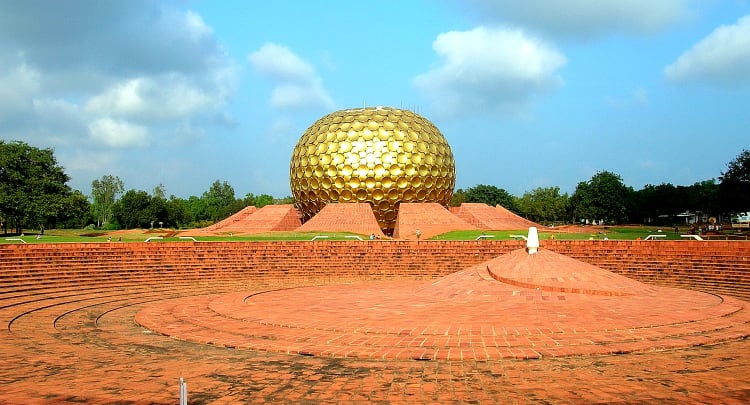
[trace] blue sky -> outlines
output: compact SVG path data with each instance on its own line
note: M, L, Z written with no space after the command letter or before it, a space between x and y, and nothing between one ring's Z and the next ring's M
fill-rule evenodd
M648 184L688 185L717 177L742 150L750 148L750 1L745 0L572 0L312 1L77 1L65 2L0 0L0 140L21 140L38 147L52 147L71 179L70 186L89 194L91 181L109 173L124 179L126 189L151 191L161 183L168 193L184 198L205 192L216 179L230 182L239 198L248 193L287 196L289 162L294 145L307 127L324 115L337 109L379 105L413 109L435 123L453 148L459 189L489 183L519 196L537 187L559 186L563 192L573 192L577 183L604 169L619 174L626 185L639 189Z

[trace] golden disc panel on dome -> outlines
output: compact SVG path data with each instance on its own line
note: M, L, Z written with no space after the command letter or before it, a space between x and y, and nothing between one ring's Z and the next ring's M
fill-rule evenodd
M386 107L373 107L336 111L323 117L310 126L300 138L293 151L290 167L290 183L294 199L305 220L313 216L329 202L369 202L383 231L389 233L393 230L400 202L436 202L446 206L452 197L455 180L455 164L451 149L446 140L436 127L425 118L410 111Z

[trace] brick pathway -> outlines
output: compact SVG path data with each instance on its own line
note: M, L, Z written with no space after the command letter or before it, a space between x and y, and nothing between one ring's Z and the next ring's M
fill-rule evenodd
M233 404L240 403L363 403L367 402L438 403L643 403L746 403L750 397L750 364L747 353L750 347L747 340L669 351L607 356L581 356L535 360L450 361L372 360L312 357L225 348L190 343L147 333L132 322L137 306L110 313L98 327L88 324L98 314L95 310L82 315L83 324L58 332L40 330L30 338L5 332L0 345L3 355L3 366L0 370L0 404L42 403L152 403L175 404L178 393L177 381L180 376L186 378L191 403Z

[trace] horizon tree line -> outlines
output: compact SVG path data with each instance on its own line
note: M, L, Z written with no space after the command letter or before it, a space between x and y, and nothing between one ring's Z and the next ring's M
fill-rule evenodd
M294 203L291 196L276 198L270 195L248 193L242 198L237 198L233 187L226 181L216 180L199 196L191 196L186 199L166 194L166 187L160 183L150 192L125 188L125 184L119 177L108 174L92 181L91 195L87 196L67 185L70 178L57 162L52 149L40 149L19 141L7 142L0 140L0 228L3 234L22 233L25 227L40 230L55 228L125 229L136 228L183 228L204 227L223 219L250 205L260 208L266 205ZM726 222L732 214L750 211L750 150L743 150L718 177L686 186L663 183L656 185L648 184L638 191L624 184L618 174L608 171L597 172L591 179L579 182L572 194L560 193L560 187L538 187L518 197L497 186L481 184L454 192L450 205L456 206L466 202L485 203L492 206L498 205L538 223L576 223L583 220L602 221L607 224L632 223L666 225L673 223L675 214L687 212L702 212Z

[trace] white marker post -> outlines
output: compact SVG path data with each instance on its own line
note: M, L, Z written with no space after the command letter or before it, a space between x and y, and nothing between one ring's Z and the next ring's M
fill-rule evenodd
M537 253L538 249L540 245L537 231L537 227L530 227L528 232L527 243L527 251L529 255Z
M180 377L179 382L179 405L186 405L188 404L187 395L187 385L182 377Z

